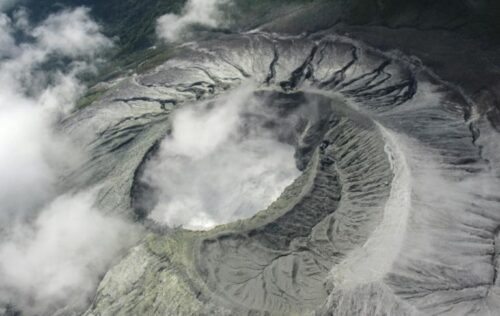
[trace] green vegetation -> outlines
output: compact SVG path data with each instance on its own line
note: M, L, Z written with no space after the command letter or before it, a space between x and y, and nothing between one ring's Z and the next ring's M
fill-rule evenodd
M163 14L170 12L179 12L187 0L78 0L25 0L24 3L29 9L31 18L35 21L40 21L47 17L49 14L67 7L84 6L90 7L92 16L104 26L103 30L106 35L116 40L118 56L126 55L132 52L149 47L155 42L154 34L156 19Z
M157 18L167 13L179 13L188 0L24 0L24 5L30 9L30 16L35 21L43 20L49 14L67 7L84 6L91 8L91 15L104 26L103 32L110 38L114 38L117 45L115 54L117 58L124 58L133 53L150 47L156 44L155 27ZM227 8L227 16L240 25L259 21L263 16L273 11L279 11L281 7L289 6L301 3L308 3L321 0L235 0Z
M95 89L90 89L84 96L77 101L75 108L75 110L81 109L91 104L98 99L108 90L104 88L93 88Z
M343 22L350 24L362 24L385 25L394 27L411 25L423 28L434 27L451 28L460 27L465 25L467 30L476 34L498 38L500 33L500 2L484 0L473 1L463 0L410 0L404 1L392 0L243 0L233 0L227 7L226 14L234 22L232 28L239 28L252 27L288 8L301 4L316 2L328 2L339 5ZM116 47L113 59L125 59L135 52L151 47L157 42L154 34L156 20L160 16L169 12L180 13L187 0L23 0L24 5L30 8L30 17L36 21L44 19L48 14L66 7L85 6L91 8L92 16L104 26L104 33L108 36L115 39Z
M222 26L226 28L218 31L231 32L252 28L274 20L281 15L291 12L299 12L302 4L320 4L323 8L331 3L332 12L325 13L327 21L320 27L325 28L339 21L349 25L381 25L393 28L408 27L423 29L439 29L454 30L473 37L485 39L492 43L500 41L500 2L487 0L409 0L405 1L393 0L231 0L224 10L230 24ZM68 7L85 6L91 8L91 15L102 25L104 34L114 40L115 48L107 56L108 63L104 65L97 76L83 78L90 87L101 81L109 80L131 72L144 72L167 60L175 51L171 45L159 43L155 35L156 18L167 13L180 13L187 0L20 0L28 8L31 18L36 23L42 20L52 13ZM99 92L89 94L78 103L79 107L86 106L100 97ZM301 19L305 23L308 18L317 19L326 18L317 16L306 16L305 12ZM206 37L211 35L206 32L196 32ZM310 15L316 11L308 11Z

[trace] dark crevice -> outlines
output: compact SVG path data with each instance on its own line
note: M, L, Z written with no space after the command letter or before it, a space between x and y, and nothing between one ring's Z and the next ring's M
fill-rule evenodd
M347 90L346 93L358 94L376 87L387 81L387 80L391 78L391 75L383 71L393 62L389 60L386 60L381 63L379 67L378 67L373 71L369 73L365 74L342 86L344 88L355 82L360 80L371 76L371 78L360 87L356 89ZM372 84L381 74L385 74L386 76L385 78Z
M268 85L272 84L274 80L276 73L276 64L278 63L279 59L279 54L277 46L274 43L273 46L273 58L269 66L269 71L267 76L265 80L265 83Z
M166 105L170 104L174 106L177 105L177 101L173 99L161 99L146 97L131 97L133 98L129 98L125 99L121 98L114 99L111 101L116 102L123 102L127 103L131 102L140 101L146 102L159 103L162 109L166 111Z
M154 208L158 202L158 191L148 183L142 179L148 161L150 161L160 148L161 140L154 143L145 154L134 173L133 178L132 187L130 191L130 200L131 206L134 212L135 219L138 221L144 221Z
M311 64L318 50L318 46L316 44L312 49L310 53L302 65L294 71L292 72L291 76L288 81L280 82L280 85L283 90L287 92L295 89L302 84L303 81L308 79L312 77L314 72L314 68Z
M499 263L500 249L500 245L498 244L500 237L500 225L496 227L496 228L493 232L493 246L494 248L492 256L493 274L492 282L492 286L495 286L497 282L498 274L498 270L500 262Z
M351 52L352 59L345 65L339 70L335 72L331 78L325 81L320 83L319 86L320 89L332 89L336 88L339 84L345 80L345 75L346 71L350 68L357 62L358 58L357 51L357 47L352 47Z
M363 74L351 80L340 85L340 88L343 89L359 81L371 76L377 76L392 62L389 60L385 60L374 70L370 72L366 73ZM369 81L369 83L373 81L374 77L373 79Z

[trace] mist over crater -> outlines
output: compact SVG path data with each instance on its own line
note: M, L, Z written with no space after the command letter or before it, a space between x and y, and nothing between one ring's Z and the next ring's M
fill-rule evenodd
M299 174L294 157L295 151L294 144L297 140L295 129L299 127L300 121L297 115L290 117L299 106L290 104L288 109L273 104L274 98L270 93L255 95L255 84L247 82L223 97L184 107L172 113L172 131L161 143L158 152L147 162L141 180L154 192L146 195L149 199L153 198L156 202L148 217L156 222L166 224L172 227L180 226L190 229L208 229L218 225L249 217L264 209L280 196L282 192ZM281 116L288 111L288 117ZM143 198L144 203L151 203Z

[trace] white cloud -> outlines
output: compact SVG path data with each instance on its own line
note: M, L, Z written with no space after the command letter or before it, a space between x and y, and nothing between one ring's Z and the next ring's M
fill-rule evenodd
M12 33L11 19L5 15L0 12L0 59L11 56L15 52L16 48L15 42L13 37L11 33Z
M42 210L33 225L18 225L9 240L0 245L0 296L5 300L9 301L22 308L24 313L33 315L50 314L53 305L67 306L85 308L87 303L87 294L93 291L99 280L99 276L126 245L134 240L134 228L120 220L102 215L93 207L94 197L90 192L76 195L67 195L59 197Z
M281 193L299 174L295 164L293 146L280 143L272 133L261 126L262 121L255 122L247 118L265 115L269 118L277 115L257 102L252 96L253 87L243 84L243 88L237 89L214 104L206 103L181 110L175 115L173 125L173 134L164 141L159 154L147 167L144 175L145 180L160 191L160 201L150 215L154 220L173 226L181 225L189 229L208 229L216 225L248 217L265 208L278 197Z
M52 124L59 114L69 110L74 102L83 92L84 88L76 78L80 72L92 70L92 65L84 61L101 50L110 46L110 42L98 32L98 26L88 18L86 9L77 9L73 11L65 11L50 17L33 31L36 41L29 43L15 43L12 34L17 26L5 15L0 13L0 19L7 27L2 29L0 37L4 38L4 52L16 52L3 54L4 58L0 63L0 195L1 208L0 218L14 216L19 217L31 212L53 194L53 184L63 168L77 156L78 151L67 147L67 141L61 136L55 135L52 129ZM77 58L79 59L67 65L64 70L40 71L40 65L57 56ZM65 47L61 41L49 40L53 38L70 37L71 31L86 42L78 45L68 40ZM75 151L75 155L67 155ZM25 196L30 191L29 198Z
M54 124L60 116L69 111L76 101L85 92L85 87L78 81L78 75L94 70L98 54L111 46L111 42L101 34L99 26L89 18L87 8L63 11L49 17L38 26L30 26L22 10L10 17L0 13L0 308L5 304L13 304L26 315L48 315L61 308L81 308L96 287L99 277L114 258L134 237L134 230L126 223L114 218L103 216L93 206L94 196L91 192L60 196L58 185L59 178L78 161L84 153L71 144L71 140L55 131ZM15 42L14 32L24 32L31 40L27 42ZM44 70L43 65L54 60L62 62L48 68Z
M78 8L71 11L65 11L60 14L53 15L49 17L39 26L33 29L32 35L37 39L38 46L48 52L64 54L66 56L70 57L93 56L101 51L103 47L109 46L110 42L106 37L100 33L100 28L88 15L88 9L84 8Z
M216 27L220 25L222 18L222 13L220 10L220 6L228 2L230 0L188 0L181 15L171 14L167 14L160 17L157 21L157 35L162 39L168 41L174 41L178 40L189 25L198 24L210 27Z

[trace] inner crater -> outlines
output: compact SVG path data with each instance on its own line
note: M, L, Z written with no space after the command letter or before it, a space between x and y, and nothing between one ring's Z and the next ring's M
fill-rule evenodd
M173 112L170 119L170 131L140 169L133 192L133 202L136 213L141 217L169 227L181 227L192 230L207 230L219 225L250 217L264 209L278 198L281 194L301 173L321 139L321 129L313 123L320 120L322 106L326 109L329 102L326 98L299 93L286 94L281 92L257 90L250 84L244 84L223 97L182 107ZM306 132L314 128L318 129L317 142ZM305 145L303 137L306 133L310 136Z

